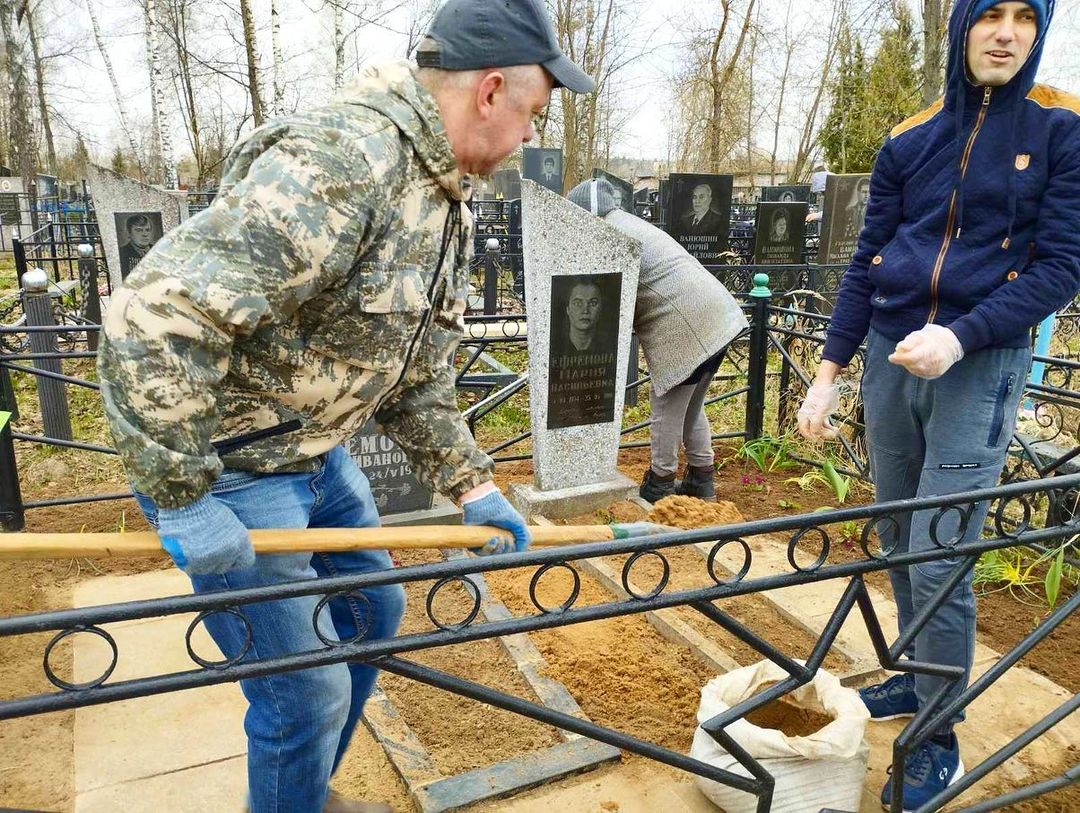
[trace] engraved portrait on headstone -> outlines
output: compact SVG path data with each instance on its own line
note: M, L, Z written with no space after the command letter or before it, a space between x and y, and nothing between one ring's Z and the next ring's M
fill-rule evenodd
M808 208L807 203L791 203L767 202L758 205L755 235L754 262L760 264L797 264L801 262L804 242L805 221Z
M559 275L551 278L551 322L548 393L548 429L609 422L614 418L615 389L622 275L612 274Z
M628 182L611 173L599 168L594 168L592 175L593 179L600 178L608 180L611 184L614 190L616 206L621 209L632 214L634 213L634 198L632 185Z
M116 212L114 218L120 262L121 278L125 279L163 234L162 217L161 212Z
M433 491L418 481L404 452L387 436L379 431L374 421L368 421L357 434L350 438L346 445L347 450L369 481L373 498L380 514L385 515L431 509L433 502Z
M548 189L561 195L563 191L563 158L561 149L523 147L523 162L522 177L536 182Z
M733 178L729 175L673 174L667 180L667 230L692 256L706 264L720 262L722 253L727 250Z
M818 262L822 264L842 264L850 261L856 248L859 236L865 221L870 189L870 176L866 174L851 174L847 175L829 175L826 184L822 221L821 239L819 245Z
M766 202L808 202L810 194L810 186L807 184L789 184L766 187L763 187L761 201Z

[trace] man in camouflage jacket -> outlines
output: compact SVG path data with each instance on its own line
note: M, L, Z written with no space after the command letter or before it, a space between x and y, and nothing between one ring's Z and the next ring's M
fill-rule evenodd
M268 123L237 144L228 157L219 193L212 206L161 239L114 295L104 323L98 370L109 423L141 506L177 565L189 573L196 592L245 588L391 568L387 551L254 555L247 528L370 527L379 520L367 481L340 445L372 417L403 448L421 479L461 502L465 522L510 530L517 551L528 546L528 527L492 483L492 462L477 447L455 406L453 356L462 333L472 239L468 174L488 174L521 143L529 141L553 86L588 92L593 82L564 56L539 0L448 0L436 16L414 66L398 64L371 70L328 106ZM375 681L376 669L364 663L338 664L241 681L247 700L249 806L252 811L384 811L384 805L346 801L327 790ZM203 621L225 656L260 660L324 648L327 640L371 640L395 635L405 604L400 584L361 588L329 601L313 627L319 595L245 605L243 616L218 613ZM504 552L510 545L494 540L477 553Z

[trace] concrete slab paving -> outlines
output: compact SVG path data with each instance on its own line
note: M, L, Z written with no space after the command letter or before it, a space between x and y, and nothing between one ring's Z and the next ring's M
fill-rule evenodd
M195 766L179 771L104 787L76 795L75 813L117 813L121 811L158 811L162 813L242 813L247 786L245 757L238 757L212 764Z

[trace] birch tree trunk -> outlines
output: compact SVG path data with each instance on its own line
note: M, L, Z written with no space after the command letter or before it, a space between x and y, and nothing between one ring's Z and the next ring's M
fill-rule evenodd
M344 22L343 17L343 0L332 0L334 11L333 39L335 52L334 71L334 90L340 90L343 85L345 50Z
M273 93L271 105L271 111L274 116L280 116L284 114L283 95L281 80L281 74L283 58L280 43L280 22L278 9L279 5L284 0L271 0L271 35L272 57L272 89Z
M247 66L249 93L251 101L253 118L256 127L262 126L265 119L262 99L259 87L257 48L253 20L249 0L240 0L240 10L244 35L245 51Z
M39 111L46 151L46 164L52 174L57 171L57 160L49 113L46 101L44 70L33 20L33 11L31 5L27 3L25 15L33 55L36 81Z
M749 0L738 40L732 53L722 70L718 61L721 42L726 32L731 10L731 0L722 0L723 18L711 48L709 69L710 73L711 106L707 127L707 155L710 172L719 172L722 158L721 149L721 134L723 127L723 116L724 94L740 58L750 26L755 0Z
M170 122L165 105L165 92L160 49L159 26L157 11L157 0L146 0L146 18L148 65L149 70L153 127L155 143L154 151L160 162L161 175L164 186L169 189L175 189L178 185L175 157L172 149Z
M122 96L118 84L111 60L102 38L97 16L94 7L93 0L86 0L96 44L105 64L108 75L115 95L121 128L126 138L141 175L144 173L134 135L128 123Z
M30 107L26 92L29 85L26 73L21 44L18 38L18 28L13 25L13 8L11 0L0 0L0 29L5 43L9 75L13 85L10 103L10 148L14 165L23 181L24 191L29 192L31 183L35 181L34 152L32 146L32 133L29 111ZM31 210L32 227L36 228L36 212Z

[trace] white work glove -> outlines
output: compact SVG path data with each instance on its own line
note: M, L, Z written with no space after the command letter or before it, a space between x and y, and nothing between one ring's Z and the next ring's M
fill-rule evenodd
M830 415L839 410L839 392L837 384L815 381L810 387L804 400L798 411L798 428L801 435L810 440L831 439L837 437L839 433L836 427L830 422Z
M950 329L936 324L928 324L919 330L911 333L898 343L894 352L888 357L889 361L903 367L913 375L926 379L933 379L941 376L952 366L963 358L964 352L959 340Z

